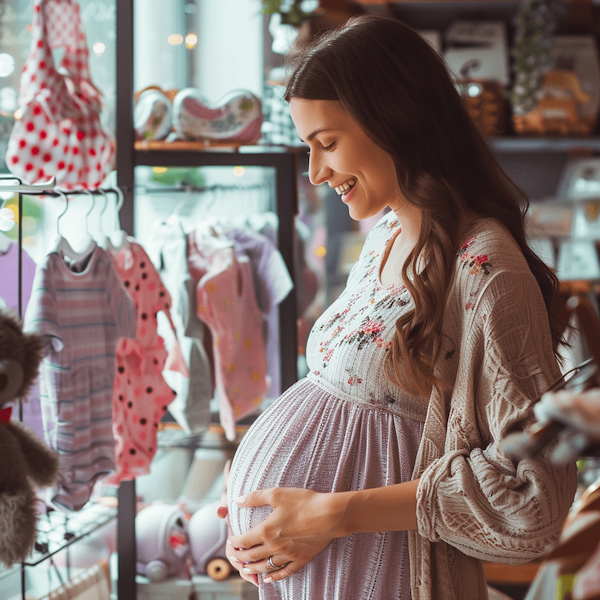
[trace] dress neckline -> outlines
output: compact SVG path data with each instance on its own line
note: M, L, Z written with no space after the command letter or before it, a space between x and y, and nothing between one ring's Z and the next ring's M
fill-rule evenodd
M399 234L401 233L402 229L398 221L396 219L397 225L392 235L388 240L378 263L378 267L376 271L376 283L382 288L387 289L404 285L400 276L397 283L395 282L388 285L384 285L381 280L381 275L389 256L394 243Z
M403 280L399 274L398 281L385 286L381 281L381 275L389 256L394 243L397 237L402 232L402 228L396 216L396 226L391 237L387 240L383 253L380 258L376 272L376 284L383 289L389 289L403 286ZM483 216L474 218L467 226L464 233L462 242L459 247L459 252L470 239L480 233L484 223L495 220L491 217L487 217Z

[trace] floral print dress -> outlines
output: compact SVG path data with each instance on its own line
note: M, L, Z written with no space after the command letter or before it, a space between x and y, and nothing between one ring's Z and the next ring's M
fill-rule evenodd
M385 287L379 281L379 268L388 243L400 227L393 213L388 213L372 230L342 294L317 321L308 340L307 357L310 373L290 388L255 422L243 439L234 459L229 480L229 508L232 531L239 535L267 517L271 507L239 508L232 500L249 491L279 486L308 488L320 492L344 491L391 485L410 480L421 437L427 406L423 399L411 396L390 382L384 372L384 360L393 337L397 318L412 307L412 299L407 289L400 283ZM282 581L260 586L260 599L396 599L409 600L411 596L407 537L405 532L363 533L333 540L331 544L296 574Z

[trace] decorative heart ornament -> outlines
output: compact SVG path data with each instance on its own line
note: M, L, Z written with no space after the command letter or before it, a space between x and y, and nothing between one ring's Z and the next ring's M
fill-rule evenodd
M192 140L205 139L246 143L256 143L261 136L262 114L261 101L249 91L235 91L228 94L214 107L209 106L198 90L194 88L187 88L180 91L173 100L173 125L178 138Z
M160 140L166 138L170 131L172 126L171 117L171 112L172 108L171 101L167 95L158 89L150 88L143 91L140 95L134 107L134 125L136 132L140 139L147 140Z

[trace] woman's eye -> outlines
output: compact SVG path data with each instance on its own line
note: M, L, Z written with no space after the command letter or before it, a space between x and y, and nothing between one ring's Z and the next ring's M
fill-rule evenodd
M324 145L323 150L331 150L335 146L336 142L335 140L334 142L327 146L325 146Z

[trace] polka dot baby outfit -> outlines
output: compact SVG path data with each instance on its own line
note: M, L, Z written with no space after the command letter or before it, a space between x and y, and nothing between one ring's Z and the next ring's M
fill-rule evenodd
M206 274L200 280L197 287L198 317L208 325L212 334L216 385L220 403L220 419L227 438L231 440L235 439L235 422L247 415L257 411L260 406L268 384L266 373L266 356L262 330L262 320L256 303L250 263L246 258L236 258L234 247L225 247L213 253L210 257Z
M121 338L117 347L117 372L114 380L113 395L113 431L116 442L115 452L116 474L110 478L111 484L149 473L151 462L156 452L158 424L176 393L163 380L162 372L167 356L163 340L157 333L157 313L164 310L170 320L169 310L171 299L158 274L143 248L130 238L124 247L113 251L112 257L120 279L132 298L137 308L137 336L135 340Z

